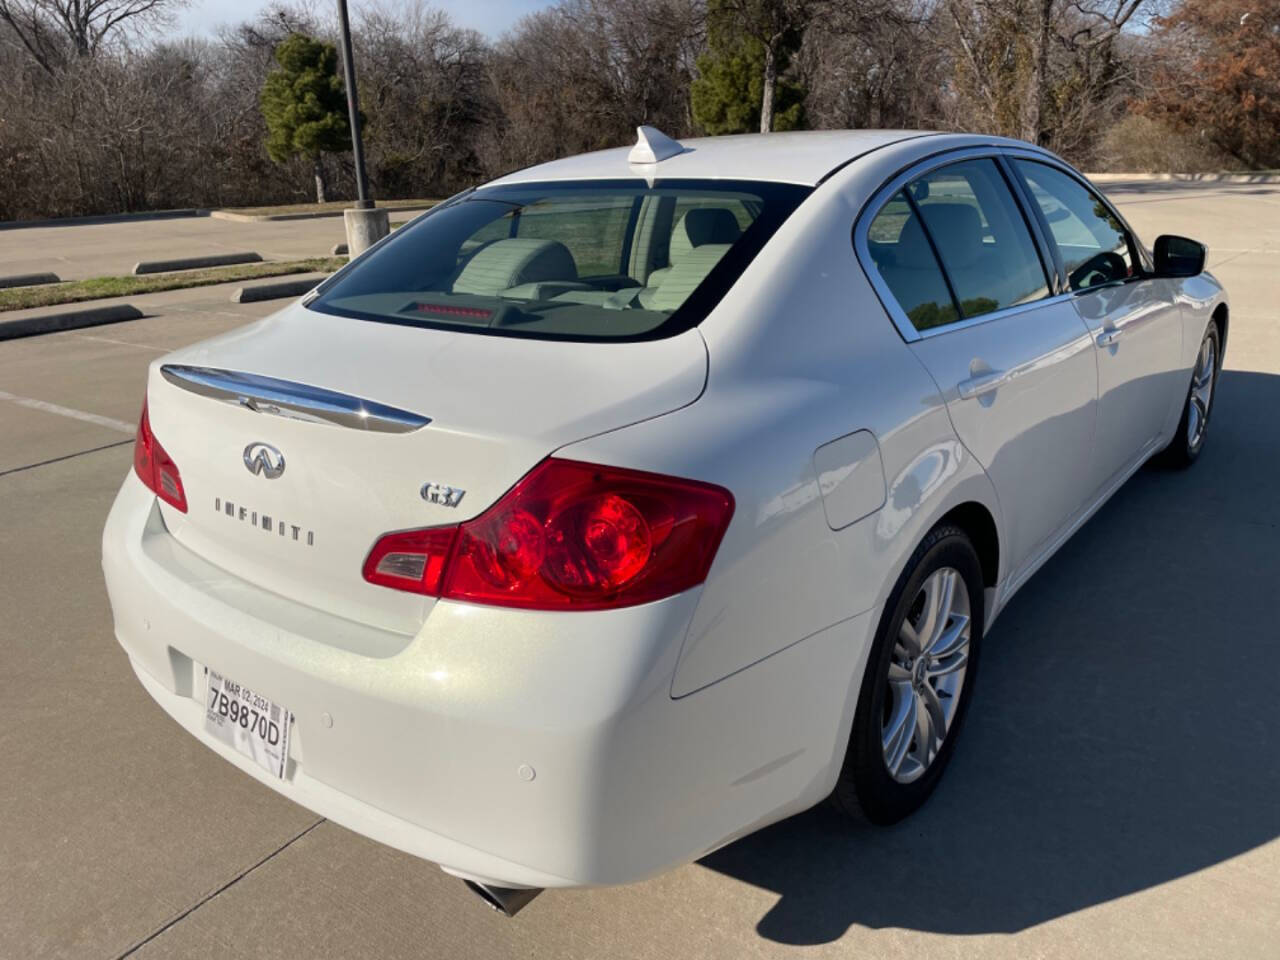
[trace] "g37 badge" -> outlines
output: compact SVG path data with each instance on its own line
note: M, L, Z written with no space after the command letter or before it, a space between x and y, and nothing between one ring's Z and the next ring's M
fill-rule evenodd
M465 495L466 490L436 483L428 482L421 487L421 497L428 502L449 507L457 507Z

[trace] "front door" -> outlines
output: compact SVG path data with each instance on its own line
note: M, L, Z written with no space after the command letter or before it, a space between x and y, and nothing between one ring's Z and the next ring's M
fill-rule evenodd
M1089 482L1091 494L1100 493L1152 451L1159 437L1171 427L1183 394L1174 381L1186 374L1179 371L1182 325L1170 281L1145 277L1134 240L1107 204L1084 184L1060 168L1031 160L1015 159L1012 165L1023 177L1057 250L1077 312L1092 334L1098 371L1098 418Z

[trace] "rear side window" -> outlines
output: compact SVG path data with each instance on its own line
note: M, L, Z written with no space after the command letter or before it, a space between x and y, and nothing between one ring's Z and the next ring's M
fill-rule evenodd
M418 219L323 285L309 309L359 319L511 336L583 340L647 339L673 334L701 322L776 230L812 190L794 185L758 182L625 180L521 184L480 189Z
M1079 290L1124 279L1134 274L1135 259L1125 228L1099 197L1072 177L1050 166L1032 161L1017 160L1016 163L1045 219L1063 260L1071 289Z
M921 331L1044 298L1049 294L1047 277L1028 227L996 163L988 158L951 164L915 180L887 202L868 227L868 246L878 272L915 328Z
M868 244L877 269L903 311L918 331L953 323L958 318L948 286L920 220L904 193L899 192L882 208L869 227Z
M1049 284L1029 229L996 163L988 158L954 164L928 174L909 187L944 266L965 319L1047 297Z

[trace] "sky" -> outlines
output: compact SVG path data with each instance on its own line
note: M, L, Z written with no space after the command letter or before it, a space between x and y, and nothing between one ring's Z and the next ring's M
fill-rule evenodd
M520 17L530 12L550 5L551 0L432 0L430 6L444 10L461 26L473 28L491 37L497 37L513 26ZM176 36L196 35L212 37L220 25L237 23L250 18L270 4L270 0L191 0L191 4L178 13L171 33ZM364 0L348 0L348 6L353 18ZM336 0L312 0L316 8L332 5L336 11Z

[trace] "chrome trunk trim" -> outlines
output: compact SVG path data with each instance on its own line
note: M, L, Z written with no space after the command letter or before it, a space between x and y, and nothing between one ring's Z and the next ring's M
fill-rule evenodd
M169 383L195 394L235 405L258 413L311 422L328 424L375 432L394 433L412 432L430 423L430 418L365 399L301 383L252 374L213 368L168 364L161 367L161 374Z

